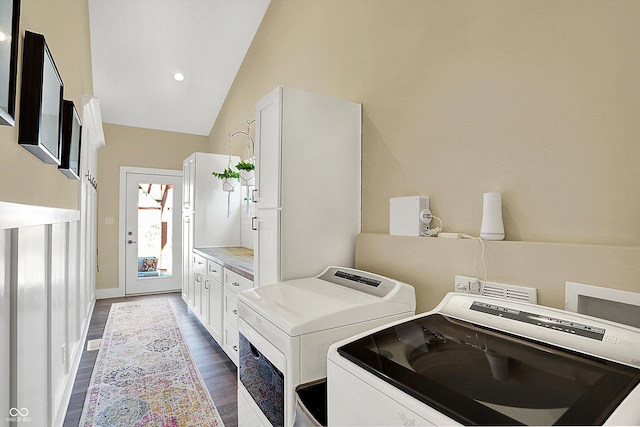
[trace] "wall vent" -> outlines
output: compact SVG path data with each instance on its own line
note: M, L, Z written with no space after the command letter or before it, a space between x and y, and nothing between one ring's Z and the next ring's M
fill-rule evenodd
M487 282L484 286L482 294L486 296L511 300L528 303L537 304L537 289L535 288L525 287L491 282Z
M93 339L95 340L91 340L87 341L87 351L89 351L98 350L100 347L102 339Z
M486 282L483 287L481 280L477 278L455 275L454 291L460 293L481 294L485 296L504 299L533 304L537 304L537 288L527 287L515 285L492 282Z

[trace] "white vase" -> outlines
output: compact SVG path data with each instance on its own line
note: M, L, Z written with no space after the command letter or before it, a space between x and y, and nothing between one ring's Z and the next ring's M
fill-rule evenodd
M254 185L255 183L255 170L241 170L239 171L241 180L240 179L241 185L247 186Z
M231 192L234 191L234 190L238 183L238 180L235 178L225 178L222 183L223 187L223 191Z
M501 193L495 192L484 193L483 202L483 214L481 226L480 237L484 240L492 240L497 241L504 240L505 236L502 214L502 210Z

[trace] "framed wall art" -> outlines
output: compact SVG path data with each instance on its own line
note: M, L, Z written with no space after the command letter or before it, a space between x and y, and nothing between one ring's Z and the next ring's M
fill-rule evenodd
M63 94L63 82L58 71L51 53L42 34L25 31L23 54L19 130L18 143L44 162L60 165L61 150L62 116Z
M61 172L71 179L79 179L80 169L80 153L81 141L82 123L73 101L68 100L64 100L62 114L62 135L61 158L61 163L58 167Z
M19 30L20 4L20 0L0 0L0 125L14 126L15 122L15 111L16 95L18 52Z

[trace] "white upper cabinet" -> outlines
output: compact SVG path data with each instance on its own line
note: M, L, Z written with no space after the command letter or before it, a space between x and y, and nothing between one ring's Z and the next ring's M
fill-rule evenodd
M281 126L282 104L282 88L278 87L258 103L256 107L256 186L254 195L257 208L275 208L280 207Z
M193 184L194 180L195 168L195 154L186 159L183 163L183 207L183 211L189 211L193 209L192 205L193 195L195 188Z
M212 175L212 172L221 172L229 166L229 157L225 155L198 152L191 155L183 163L184 184L183 195L183 214L190 215L193 229L192 247L225 246L240 246L241 189L239 184L231 194L223 190L221 180ZM233 156L230 163L234 166L241 160L237 157Z
M360 232L361 182L361 105L281 85L256 104L256 179L254 228L258 231L254 234L255 262L254 279L256 286L319 274L329 265L354 266L355 235Z

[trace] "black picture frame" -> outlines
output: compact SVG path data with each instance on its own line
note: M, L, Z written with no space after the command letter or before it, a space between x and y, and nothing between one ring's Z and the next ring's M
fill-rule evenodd
M43 35L25 30L24 42L20 108L19 132L18 143L45 163L60 165L61 151L62 117L63 95L64 85L47 44Z
M20 0L0 0L0 125L9 126L14 126L15 122L15 111L17 79L18 53L20 10Z
M73 102L69 100L64 100L62 114L62 140L61 163L58 167L61 172L70 179L79 179L80 171L80 154L82 130L82 122Z

